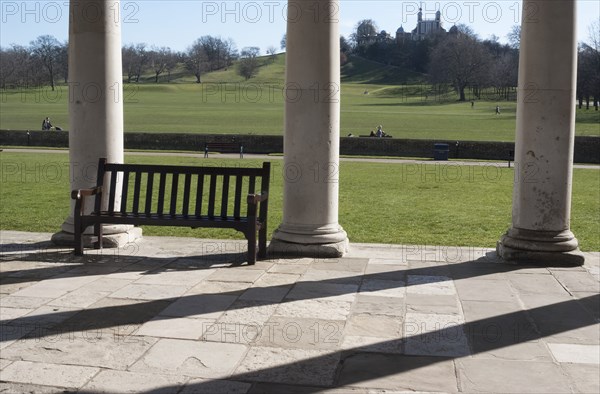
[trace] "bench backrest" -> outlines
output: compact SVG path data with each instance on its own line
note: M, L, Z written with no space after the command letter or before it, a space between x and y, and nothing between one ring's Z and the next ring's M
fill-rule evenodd
M247 216L247 212L242 212L242 204L246 207L246 195L258 193L268 193L270 176L270 163L266 162L259 168L178 166L106 163L106 159L100 159L98 170L98 186L103 186L103 194L108 200L108 212L119 212L123 214L142 215L173 215L217 217L232 217L237 219ZM100 212L102 205L102 195L96 195L95 211ZM266 216L266 204L261 204L260 217ZM120 193L120 204L117 199Z
M205 145L205 151L216 151L224 153L229 153L227 152L236 153L240 153L242 149L242 144L235 142L206 142Z

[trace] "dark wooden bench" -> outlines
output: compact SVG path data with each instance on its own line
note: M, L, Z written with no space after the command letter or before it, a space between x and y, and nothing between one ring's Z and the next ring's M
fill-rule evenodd
M248 241L248 263L255 264L257 253L259 258L266 258L266 241L268 197L270 174L270 163L264 162L262 168L207 167L124 164L107 163L105 158L99 160L96 187L72 191L72 198L76 200L74 209L75 245L75 255L83 254L83 232L92 224L97 240L93 246L97 249L102 248L102 224L111 224L200 227L211 228L231 228L243 233ZM86 197L94 196L94 210L86 213ZM245 204L241 201L245 194ZM257 251L257 232L259 246Z
M204 157L208 159L209 152L230 153L239 153L241 158L243 158L243 144L236 142L206 142L204 149Z

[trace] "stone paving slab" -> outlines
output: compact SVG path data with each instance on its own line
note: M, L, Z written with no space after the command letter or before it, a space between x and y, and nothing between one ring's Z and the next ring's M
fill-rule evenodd
M583 393L596 393L600 392L600 376L598 365L582 364L561 364L562 369L569 377L571 382L571 386L574 392Z
M185 386L183 390L178 393L181 394L197 394L201 393L222 394L244 394L248 392L252 386L250 383L222 380L195 379L191 379Z
M600 365L600 346L596 345L563 344L557 343L549 343L548 345L551 353L559 363L570 363L591 364Z
M52 336L48 336L18 340L10 346L2 350L2 357L11 360L24 360L42 363L50 363L108 368L125 370L138 359L158 340L152 337L114 337L112 333L99 331L89 332L65 332L57 333L53 331Z
M340 372L339 383L343 385L354 386L372 389L390 390L394 392L401 391L423 391L444 392L448 393L457 391L457 382L453 360L436 357L418 357L398 355L389 355L374 353L364 353L350 356L345 359Z
M194 341L175 339L160 339L152 348L129 369L134 372L179 375L203 378L225 378L229 377L248 349L245 345L215 342Z
M190 339L200 339L208 328L216 322L210 319L173 318L162 316L158 316L143 324L135 333L135 335L142 336L147 336L165 338Z
M586 265L574 269L505 265L487 248L352 244L348 256L338 259L293 258L261 261L251 267L244 263L246 242L166 237L147 237L121 250L86 250L86 256L74 257L70 250L55 248L47 242L51 235L1 231L0 238L12 248L0 255L0 392L109 392L256 393L308 393L507 392L598 392L600 371L600 252L586 252Z
M327 320L295 317L289 318L275 316L263 325L262 333L256 342L257 346L276 347L288 349L336 350L340 348L343 333L345 332L343 320Z
M187 377L168 375L130 372L126 371L104 370L99 373L88 383L82 388L81 392L102 393L112 394L115 393L128 393L151 392L157 394L167 394L176 392L188 381Z
M460 376L461 390L471 393L478 392L517 393L571 393L569 378L558 365L550 362L536 362L507 360L463 359L457 361L457 368Z
M300 385L329 386L334 383L335 372L340 358L339 354L325 350L287 349L282 352L280 348L266 347L252 347L236 371L236 375L241 376L243 380L263 382L283 383Z
M356 300L352 307L352 314L357 315L384 316L388 316L403 317L405 312L405 300L400 297L389 297L369 295L366 293L356 295Z
M2 370L2 380L12 382L38 385L55 386L69 388L78 388L82 386L101 370L97 368L79 366L41 363L37 363L25 361L16 361Z

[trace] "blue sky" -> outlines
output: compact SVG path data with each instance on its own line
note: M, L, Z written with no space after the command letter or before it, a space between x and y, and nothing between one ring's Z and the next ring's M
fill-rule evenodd
M140 0L133 1L121 0L122 39L124 44L142 42L159 46L167 46L174 50L183 51L197 38L204 35L213 35L233 39L238 49L248 46L259 46L263 54L270 45L279 49L279 44L286 27L285 13L287 1L250 1ZM463 23L471 26L482 39L497 35L501 42L506 42L506 36L512 26L520 23L521 1L513 0L479 1L396 1L342 0L339 12L341 34L349 36L360 19L373 19L379 28L393 34L401 24L408 31L415 27L418 9L422 5L425 19L432 19L438 8L442 13L442 22L447 29L456 24ZM5 47L13 43L25 45L40 35L50 34L62 41L68 39L68 0L48 1L0 0L0 46ZM588 37L588 26L600 17L600 0L578 0L578 41L585 41Z

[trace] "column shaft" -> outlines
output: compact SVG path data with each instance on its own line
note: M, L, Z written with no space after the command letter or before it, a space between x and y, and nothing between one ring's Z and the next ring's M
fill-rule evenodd
M95 186L98 159L103 156L110 162L124 162L123 145L123 103L120 1L88 0L70 0L69 50L69 141L70 178L71 190ZM61 227L63 232L55 235L54 240L58 243L67 243L73 232L73 214L74 202L71 202L71 212ZM104 226L104 232L109 235L125 232L132 226ZM88 211L93 208L93 202L91 198L85 206ZM112 244L109 237L106 244Z
M339 2L330 0L308 1L289 0L288 7L285 102L284 166L284 191L283 222L274 235L270 251L301 255L340 256L347 250L348 241L346 234L338 223L340 92L339 32Z
M524 0L519 71L519 95L517 109L517 116L512 226L498 244L498 252L505 260L570 265L583 263L583 257L578 250L578 242L570 230L570 217L575 116L576 63L577 58L575 8L575 0L548 1Z

